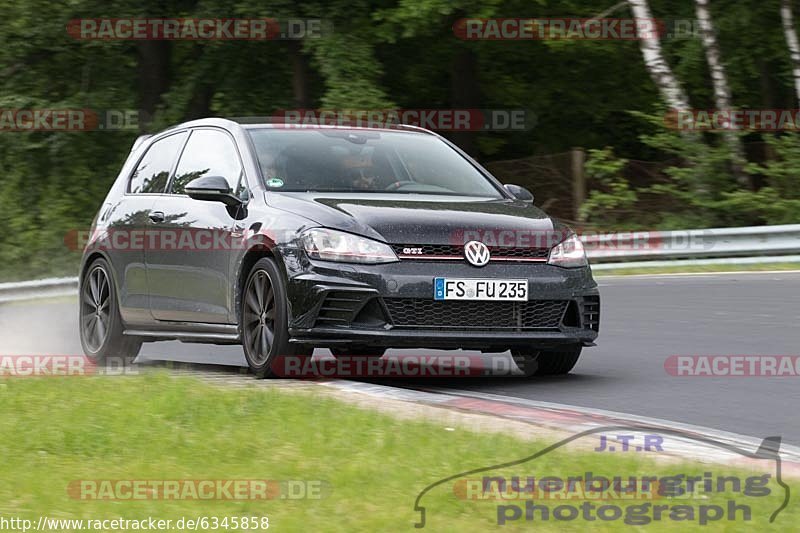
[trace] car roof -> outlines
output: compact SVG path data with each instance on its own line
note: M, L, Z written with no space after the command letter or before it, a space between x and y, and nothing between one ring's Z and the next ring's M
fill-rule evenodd
M246 129L278 128L286 125L285 120L278 117L234 117L230 118L211 117L194 120L171 126L158 133L166 132L171 130L192 127L212 126L226 128L239 127ZM433 131L417 126L405 124L395 124L381 127L373 126L338 125L297 124L289 123L287 129L312 129L390 131L401 131L426 134L437 136Z

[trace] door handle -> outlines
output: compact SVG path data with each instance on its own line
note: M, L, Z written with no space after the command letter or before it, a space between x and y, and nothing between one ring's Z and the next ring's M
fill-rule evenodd
M163 212L157 211L156 212L152 212L149 214L149 218L152 223L163 223L165 220L165 215Z

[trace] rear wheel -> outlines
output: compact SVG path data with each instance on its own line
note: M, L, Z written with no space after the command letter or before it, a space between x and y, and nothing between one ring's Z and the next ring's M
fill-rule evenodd
M241 336L246 360L252 372L259 378L282 376L281 365L288 365L289 361L281 360L285 357L310 357L314 348L289 343L288 322L288 306L285 286L279 269L273 259L263 257L252 268L245 285L241 304L240 323Z
M583 346L577 345L557 350L544 350L537 352L529 352L516 350L512 350L512 354L515 363L526 377L550 375L563 375L569 373L575 366L580 356Z
M81 288L79 296L79 309L80 339L84 353L92 362L101 363L113 357L120 358L123 364L128 364L137 357L143 342L137 338L123 335L124 327L119 311L117 296L108 263L103 259L97 259L88 268L81 282Z

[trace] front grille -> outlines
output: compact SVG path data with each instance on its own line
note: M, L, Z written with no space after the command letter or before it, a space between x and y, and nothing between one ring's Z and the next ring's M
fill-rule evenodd
M583 327L589 329L596 331L599 331L600 306L600 301L599 296L585 296L583 300Z
M532 329L558 329L569 301L563 300L537 300L522 302L466 301L438 301L426 299L406 298L385 298L385 302L394 327L434 328L438 327L454 329L498 329L509 330Z
M411 248L421 250L419 255L430 256L459 256L463 257L463 246L449 245L426 245L396 244L391 246L397 255L409 255L404 253L404 249Z
M549 249L545 248L524 248L502 247L493 248L489 246L490 252L492 257L507 258L534 259L547 259L549 255Z
M424 245L406 244L393 244L392 247L395 253L403 259L414 259L416 255L422 258L449 257L453 257L464 258L464 245L440 245L428 244ZM549 255L549 248L501 247L495 247L489 246L489 248L492 259L509 260L546 260ZM408 248L412 248L418 251L416 254L408 254L403 251Z

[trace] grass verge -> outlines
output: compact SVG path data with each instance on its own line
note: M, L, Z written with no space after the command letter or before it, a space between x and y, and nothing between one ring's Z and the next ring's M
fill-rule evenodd
M171 519L206 517L269 517L270 528L279 531L384 531L411 530L419 516L413 508L417 493L433 481L459 472L525 457L551 443L522 441L502 434L480 434L423 421L403 421L309 393L280 391L277 387L223 388L192 379L157 374L111 378L23 378L0 380L0 495L0 517L81 519L142 518ZM321 488L321 498L252 500L198 500L184 499L82 500L69 490L82 480L248 480L303 480ZM672 475L677 471L701 475L712 467L699 464L664 465L637 453L599 453L561 449L529 463L487 471L478 476L562 476L593 472L598 475ZM431 491L424 499L430 531L474 531L497 528L500 501L461 501L454 480ZM581 518L541 523L526 522L524 511L519 520L508 522L505 529L540 527L578 532L588 525L604 530L630 529L622 520L597 520L589 525ZM767 519L783 498L775 492L767 498L738 496L752 508L750 527L767 526ZM698 522L664 520L646 529L678 531ZM779 515L777 525L797 523L800 514L792 504ZM714 530L735 530L745 524L723 520L712 524ZM692 504L712 503L716 497L665 503ZM550 501L551 506L581 503Z

